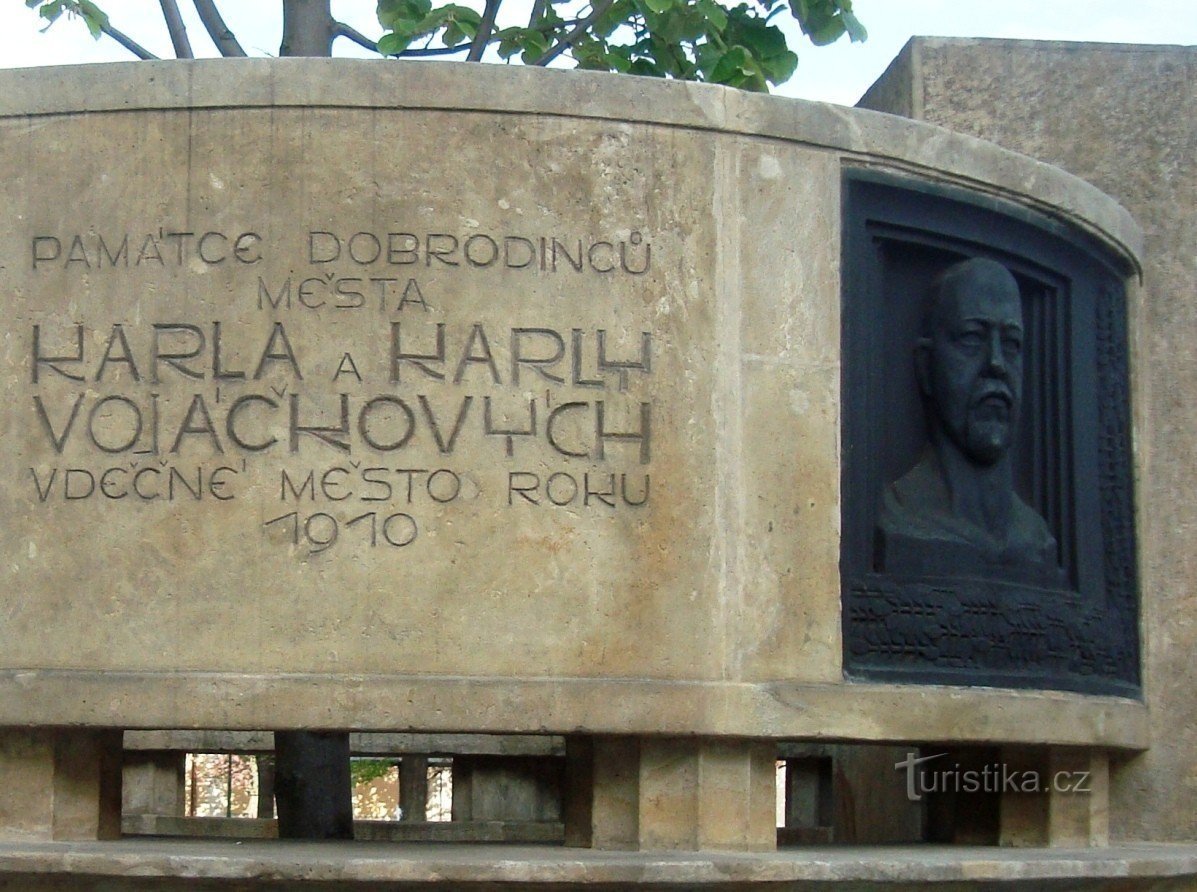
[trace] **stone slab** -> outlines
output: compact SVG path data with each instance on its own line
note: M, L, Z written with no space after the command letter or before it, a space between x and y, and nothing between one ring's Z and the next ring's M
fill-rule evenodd
M66 713L83 724L155 728L186 723L195 727L249 730L267 726L427 729L430 725L443 732L546 733L559 729L598 734L614 725L628 733L644 735L698 734L713 737L761 737L904 742L936 740L983 743L998 740L1055 745L1097 745L1115 749L1140 750L1148 746L1148 709L1133 699L1046 692L876 684L774 685L555 679L513 681L389 676L248 676L227 674L173 674L105 673L21 672L1 673L0 724L61 723ZM325 690L332 685L341 688L339 711L332 712ZM144 698L147 688L161 696Z
M286 888L302 880L306 889L426 888L483 889L654 888L732 890L760 884L769 889L888 890L980 890L1183 890L1197 884L1197 848L1192 845L1129 845L1106 849L1005 850L942 846L806 848L775 853L745 854L615 853L528 846L339 844L246 842L239 844L162 840L95 844L0 844L0 866L9 890L65 889Z
M354 756L407 754L530 756L563 756L565 752L564 738L544 735L457 734L445 735L413 733L407 734L381 733L351 733L350 750ZM160 731L128 731L124 734L123 745L125 750L255 753L272 752L274 748L273 732L255 731Z
M456 820L431 822L423 821L372 821L360 820L354 822L354 839L360 841L398 843L485 843L560 844L565 837L561 821ZM125 815L122 819L122 831L125 836L183 837L194 839L222 839L245 840L277 839L277 821L272 819L207 817L183 817L157 814Z

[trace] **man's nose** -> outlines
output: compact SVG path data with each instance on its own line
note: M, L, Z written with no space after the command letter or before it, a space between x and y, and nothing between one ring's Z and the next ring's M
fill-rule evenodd
M987 352L987 369L990 374L1005 376L1008 371L1008 364L1004 354L1001 333L999 329L995 328L989 332Z

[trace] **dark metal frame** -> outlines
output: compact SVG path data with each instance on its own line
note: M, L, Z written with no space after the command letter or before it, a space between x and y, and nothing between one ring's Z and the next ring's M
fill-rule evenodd
M1026 208L959 188L863 169L848 169L843 181L843 534L841 554L845 673L849 678L894 682L1053 689L1139 697L1140 661L1125 284L1130 271L1122 260L1082 231ZM874 567L875 526L882 489L912 466L926 441L926 425L913 371L912 355L929 280L952 262L973 255L1005 263L1018 280L1024 303L1024 409L1016 451L1016 485L1021 497L1044 517L1058 542L1063 585L1047 588L971 575L966 567L951 577L902 577Z

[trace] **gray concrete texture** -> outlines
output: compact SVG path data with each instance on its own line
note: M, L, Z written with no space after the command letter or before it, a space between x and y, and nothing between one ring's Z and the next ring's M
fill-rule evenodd
M197 840L64 845L51 843L0 844L0 888L31 892L42 889L146 890L193 889L286 889L302 881L304 889L402 889L445 888L478 890L627 889L699 889L717 892L758 888L785 890L827 889L839 892L914 892L927 889L955 892L1177 892L1192 889L1197 857L1194 846L1127 846L1102 850L1062 849L1036 851L950 846L813 847L795 852L758 854L593 852L545 847L473 845L402 846L361 843L289 843L248 841L236 846Z

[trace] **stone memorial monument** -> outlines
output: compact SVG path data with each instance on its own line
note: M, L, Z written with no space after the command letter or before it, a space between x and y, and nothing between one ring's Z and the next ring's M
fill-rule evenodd
M12 875L105 876L114 883L260 880L422 884L513 881L551 885L803 882L817 867L776 849L777 763L780 743L987 747L1045 770L1069 766L1096 779L1085 795L1001 798L999 840L1012 845L1108 844L1110 767L1152 746L1142 664L1132 385L1143 258L1142 230L1118 203L1074 175L973 138L892 116L676 83L513 68L279 59L0 71L2 342L0 537L0 867ZM201 854L179 842L99 842L119 833L120 732L141 729L283 730L564 735L564 849L349 855L263 844ZM897 867L851 858L832 879L915 888L935 871L914 855ZM948 852L944 878L1008 879L1005 868L974 854ZM1141 854L1122 853L1074 870L1111 878ZM1017 876L1034 883L1058 869L1030 853Z

